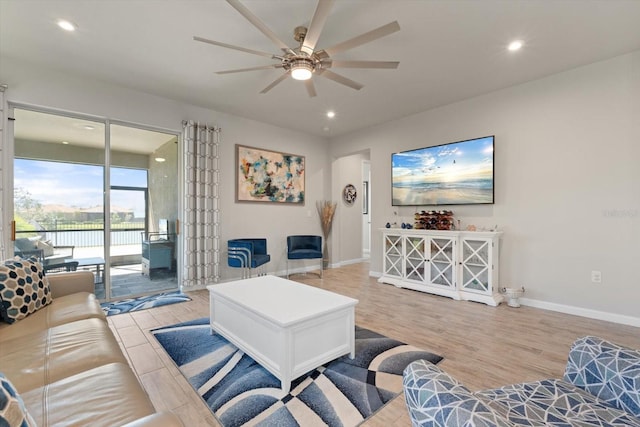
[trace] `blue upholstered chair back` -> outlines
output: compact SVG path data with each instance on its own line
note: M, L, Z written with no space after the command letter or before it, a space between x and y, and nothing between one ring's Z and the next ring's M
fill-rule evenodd
M315 259L323 257L322 248L322 237L313 235L293 235L287 237L287 255L288 259Z
M267 240L263 238L244 238L240 239L236 239L228 240L228 264L230 267L243 268L256 268L270 261L270 256L267 252Z

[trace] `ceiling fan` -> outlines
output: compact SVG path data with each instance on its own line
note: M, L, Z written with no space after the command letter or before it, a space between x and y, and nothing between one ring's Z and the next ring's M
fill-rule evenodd
M194 40L269 58L280 61L276 64L215 72L219 74L226 74L267 69L285 69L284 73L259 93L266 93L290 76L295 79L304 81L308 93L310 97L316 96L316 90L311 77L315 74L352 88L359 91L363 85L330 70L332 68L350 68L395 69L400 63L395 61L336 60L331 57L336 54L370 42L388 35L400 30L399 23L395 21L325 49L317 50L316 45L333 4L335 0L319 0L309 27L299 26L294 29L294 39L299 43L299 47L291 48L286 44L258 18L237 0L225 0L275 44L283 53L275 54L250 49L195 36Z

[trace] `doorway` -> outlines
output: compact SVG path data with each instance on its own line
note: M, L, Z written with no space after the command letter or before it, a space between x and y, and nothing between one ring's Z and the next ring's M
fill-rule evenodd
M122 123L112 123L108 120L72 115L20 106L11 106L9 111L15 119L13 137L13 217L15 224L14 253L27 256L26 248L34 247L48 274L80 269L94 272L95 294L102 300L114 300L178 288L176 250L171 251L171 261L163 268L162 281L142 269L143 240L158 229L157 218L161 216L175 223L178 219L178 147L176 134L137 127ZM172 243L175 249L177 239L173 233Z

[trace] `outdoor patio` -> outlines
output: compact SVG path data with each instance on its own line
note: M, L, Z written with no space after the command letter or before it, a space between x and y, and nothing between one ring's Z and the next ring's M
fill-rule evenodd
M159 269L153 271L152 279L142 273L142 265L140 260L141 252L141 245L117 245L111 247L110 255L113 259L134 259L136 262L117 265L112 265L110 271L111 293L112 299L127 298L144 294L149 294L178 289L178 283L175 271ZM74 247L73 259L104 258L104 249L100 246L93 247ZM95 295L102 300L106 300L105 277L103 269L100 278L96 277ZM78 268L91 271L96 275L96 265Z

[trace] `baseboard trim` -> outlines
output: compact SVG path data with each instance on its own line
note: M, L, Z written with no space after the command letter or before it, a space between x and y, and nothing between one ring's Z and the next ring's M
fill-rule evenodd
M561 304L554 303L527 298L520 298L519 301L521 305L525 305L531 307L543 309L570 314L593 319L601 320L638 327L640 327L640 318L595 310Z
M331 268L337 268L348 265L361 263L370 261L370 258L366 258L361 258L342 261L335 263L331 263Z

